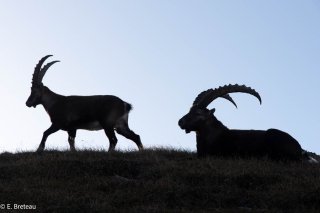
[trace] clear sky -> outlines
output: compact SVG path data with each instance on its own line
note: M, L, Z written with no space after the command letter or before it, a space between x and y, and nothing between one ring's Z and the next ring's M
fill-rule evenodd
M113 94L132 104L134 108L129 117L130 127L139 134L145 147L166 146L191 150L196 150L195 133L187 134L177 126L178 119L187 113L196 95L206 89L232 83L246 84L256 89L262 97L262 105L252 96L241 94L231 95L238 104L238 109L225 100L217 100L209 106L216 107L216 117L231 129L260 129L277 128L287 132L297 139L304 149L320 154L320 118L319 114L320 104L320 0L270 0L266 1L246 0L230 0L226 1L210 0L113 0L53 0L0 0L0 94L1 100L0 121L0 151L34 151L40 142L42 134L51 124L48 116L42 106L35 108L27 108L25 103L30 93L31 79L34 67L40 58L48 54L53 54L52 60L62 60L50 68L43 80L44 84L57 93L65 95L80 95ZM103 131L91 132L80 130L77 135L76 148L96 148L107 149L109 144ZM47 141L47 148L67 149L68 145L66 132L61 131L50 136ZM137 149L134 143L119 135L117 149Z

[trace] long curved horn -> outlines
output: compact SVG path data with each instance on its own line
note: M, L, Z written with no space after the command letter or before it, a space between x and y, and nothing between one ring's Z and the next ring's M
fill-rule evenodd
M237 84L233 85L229 84L231 85L227 85L214 89L209 89L200 93L197 97L193 103L193 105L196 105L204 108L208 106L212 101L219 97L225 98L226 99L230 101L236 106L234 102L230 96L227 94L237 92L247 93L250 94L254 96L259 100L260 104L262 103L261 97L260 96L258 92L257 92L253 89L244 85L239 85Z
M59 62L61 61L56 60L58 61L53 61L49 63L48 63L42 68L40 73L39 74L38 78L38 82L41 83L44 76L46 72L54 63Z
M41 81L39 81L39 74L41 70L41 67L44 62L47 58L51 57L53 55L47 55L42 58L40 60L36 66L34 70L32 81L32 86L36 86L41 84Z
M227 95L224 95L221 97L229 101L237 108L237 104L235 102L229 94L225 94Z

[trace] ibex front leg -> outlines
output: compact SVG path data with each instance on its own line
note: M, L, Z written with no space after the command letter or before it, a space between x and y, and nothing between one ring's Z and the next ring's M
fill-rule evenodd
M57 126L51 125L43 134L43 136L40 144L37 150L37 152L41 152L43 151L45 147L45 143L47 139L47 137L53 133L57 132L60 129L56 127Z
M70 147L70 151L74 151L72 152L76 151L75 147L74 143L75 145L76 130L72 130L68 131L68 140Z

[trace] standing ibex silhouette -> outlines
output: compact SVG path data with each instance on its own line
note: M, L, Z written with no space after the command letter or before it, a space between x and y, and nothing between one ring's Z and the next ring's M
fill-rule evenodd
M109 151L114 150L117 142L117 139L114 131L135 142L140 150L143 148L139 135L130 130L128 124L128 115L132 107L130 104L123 101L119 98L115 96L109 95L83 96L65 96L54 93L47 87L43 85L42 80L46 72L50 66L59 61L52 61L41 68L45 60L52 55L47 55L39 61L35 68L32 81L31 93L26 103L27 107L35 107L41 103L49 115L52 123L50 127L44 132L41 142L37 150L39 152L44 150L47 137L51 134L59 130L67 131L69 136L68 139L71 151L75 150L74 142L77 129L94 130L104 130L110 142Z

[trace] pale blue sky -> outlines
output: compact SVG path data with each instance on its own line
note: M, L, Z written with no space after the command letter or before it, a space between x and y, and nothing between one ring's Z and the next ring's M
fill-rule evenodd
M111 1L103 0L27 0L0 0L0 93L1 97L0 124L0 151L35 150L40 142L43 131L50 127L50 120L42 106L30 109L25 106L25 102L29 95L33 70L35 65L41 57L47 54L54 54L53 60L62 60L50 68L44 79L44 84L57 93L67 95L113 94L132 104L135 108L130 114L129 123L132 129L141 136L143 144L147 147L158 146L169 146L195 151L195 134L185 134L177 125L177 120L187 112L197 94L209 88L231 83L245 84L256 89L262 97L262 105L255 99L247 95L237 94L231 95L238 104L238 110L224 100L218 100L209 106L216 108L216 115L228 128L241 129L258 129L277 128L287 132L296 138L304 149L320 153L319 95L320 57L320 0L270 0L266 1L244 0L225 1L203 0L160 0ZM100 148L107 149L109 144L103 131L93 132L79 131L76 140L76 148ZM50 136L47 141L47 148L68 148L67 134L61 131ZM119 135L118 149L136 149L135 144Z

